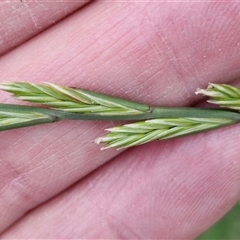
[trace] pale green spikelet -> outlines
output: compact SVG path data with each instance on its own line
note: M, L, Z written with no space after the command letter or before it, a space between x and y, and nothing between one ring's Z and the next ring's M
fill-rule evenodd
M4 83L0 85L0 89L12 93L16 97L21 100L46 105L54 109L75 113L88 114L105 115L112 116L127 114L130 115L135 115L147 112L149 111L149 107L147 105L133 102L90 91L86 90L66 87L51 83L47 83L46 85L29 83L23 82L13 82L9 83Z
M207 89L197 89L196 94L201 94L211 98L207 101L210 103L216 104L222 107L227 108L228 108L240 111L240 88L232 86L225 84L216 84L210 83Z
M0 104L0 131L8 130L10 129L23 127L46 123L54 122L58 120L60 120L57 116L53 116L50 111L44 109L34 108L26 106L22 106L7 104Z
M155 140L160 140L173 138L187 135L209 130L224 126L236 123L230 119L212 118L173 118L171 119L155 119L138 122L115 127L107 129L106 130L110 132L106 135L95 140L96 143L106 145L101 149L116 148L123 148L135 146L139 145Z

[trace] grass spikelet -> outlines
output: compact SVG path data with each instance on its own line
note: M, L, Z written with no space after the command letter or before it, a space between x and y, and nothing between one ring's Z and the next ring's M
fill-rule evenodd
M126 114L131 115L135 115L150 111L147 105L133 102L90 91L86 90L66 87L51 83L45 85L22 82L12 82L10 83L4 83L0 85L0 89L8 92L13 94L18 99L39 104L42 104L52 108L73 113L90 114L92 113L98 115L122 115Z
M209 130L224 126L234 124L230 119L206 118L173 118L171 119L156 119L148 120L140 122L133 123L106 129L106 130L110 132L106 135L97 139L96 138L96 143L106 145L101 149L116 148L125 148L140 145L151 141L168 139L187 135Z
M240 88L232 86L225 84L216 84L210 83L207 89L197 89L196 94L201 94L210 98L208 101L210 103L219 105L220 107L229 108L235 110L240 111Z

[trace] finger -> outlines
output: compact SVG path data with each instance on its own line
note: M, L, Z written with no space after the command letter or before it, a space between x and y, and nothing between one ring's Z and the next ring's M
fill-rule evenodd
M19 2L13 1L15 2L4 1L0 3L0 37L0 55L1 55L7 52L25 42L31 38L55 24L75 11L80 8L84 5L90 1L75 1L70 4L66 2L62 2L56 3L50 1L46 2L39 1L37 2L25 2L19 0Z
M28 214L5 233L1 238L56 238L73 239L77 238L94 239L194 239L222 216L240 198L240 168L238 144L239 138L234 127L230 129L218 130L215 134L209 133L196 136L190 136L182 139L150 144L129 151L119 156L115 160L101 168L68 190Z
M43 33L17 50L3 57L0 67L1 79L27 80L36 82L49 81L96 90L135 100L164 105L187 105L197 100L190 95L196 87L213 79L224 77L227 81L238 75L240 70L235 68L240 59L237 47L238 35L238 22L231 19L236 15L236 6L232 3L225 12L225 5L219 4L207 4L206 12L203 4L198 5L203 12L196 13L194 7L190 9L183 4L166 4L152 3L147 5L138 3L106 4L97 1L91 8L86 8L84 12L75 15L58 24L47 33ZM2 145L7 146L1 154L2 168L5 177L1 187L2 191L1 213L5 220L2 224L2 230L30 209L66 188L119 153L114 150L99 152L99 147L92 144L92 140L99 136L102 128L110 125L105 123L66 122L58 124L42 126L10 132L5 132L2 136ZM219 9L214 13L219 15L224 7L224 17L233 25L222 31L217 22L211 14L212 25L203 24L202 14L206 14L211 10ZM181 33L181 24L185 24L183 29L191 29L193 33L179 40L177 36ZM218 33L220 37L213 43L208 34L209 31ZM166 12L182 21L172 24ZM201 45L196 42L202 35L207 39ZM213 50L221 47L222 51L212 54ZM193 19L193 25L183 19ZM229 56L229 52L233 53L228 61L223 61ZM226 44L225 36L232 36ZM202 51L209 57L203 58ZM134 20L127 18L130 14ZM173 40L178 40L177 46ZM194 44L189 50L190 43ZM163 16L159 19L160 12Z

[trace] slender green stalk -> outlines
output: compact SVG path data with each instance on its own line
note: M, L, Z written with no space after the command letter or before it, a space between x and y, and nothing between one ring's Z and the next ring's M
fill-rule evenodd
M160 118L185 118L183 117L192 118L196 117L208 119L215 118L221 118L230 119L236 122L240 122L240 113L235 112L231 111L221 110L209 108L172 108L156 107L150 108L151 110L150 112L137 115L115 115L111 116L107 115L100 115L92 113L86 113L88 114L80 113L73 113L54 109L46 108L31 106L18 105L10 104L0 104L0 112L3 114L8 114L9 112L17 118L19 114L26 113L24 114L39 113L49 115L50 118L55 119L54 121L67 120L93 120L100 121L98 120L109 121L130 121L151 119Z

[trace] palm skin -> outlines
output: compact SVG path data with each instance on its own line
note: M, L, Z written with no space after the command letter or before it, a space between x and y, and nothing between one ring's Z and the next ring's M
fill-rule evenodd
M0 154L0 186L1 238L18 238L107 239L111 238L126 239L193 239L209 227L228 211L240 197L240 163L238 147L239 139L238 126L224 128L210 132L167 141L155 142L122 151L110 150L101 151L92 141L103 134L103 129L115 125L115 122L66 121L58 123L2 132L0 142L1 149ZM10 26L18 26L20 19L27 28L20 29L25 36L25 43L19 46L14 36L16 28L1 28L2 43L0 69L1 81L12 80L27 81L40 83L45 81L89 89L153 105L166 106L192 106L200 103L201 98L193 94L197 87L206 87L208 82L238 83L240 75L240 32L239 3L167 3L147 2L141 3L93 1L81 9L81 3L73 5L78 10L47 30L40 33L41 23L49 26L56 11L50 3L3 3L1 17L6 22L11 22ZM11 102L9 95L1 93L1 102ZM52 7L51 21L41 15L47 9L51 12ZM34 21L35 37L27 41L33 35L30 29ZM20 18L12 16L10 9L21 9L15 12ZM28 12L39 18L26 18ZM61 5L61 10L70 6L66 3ZM18 8L16 4L24 4Z

